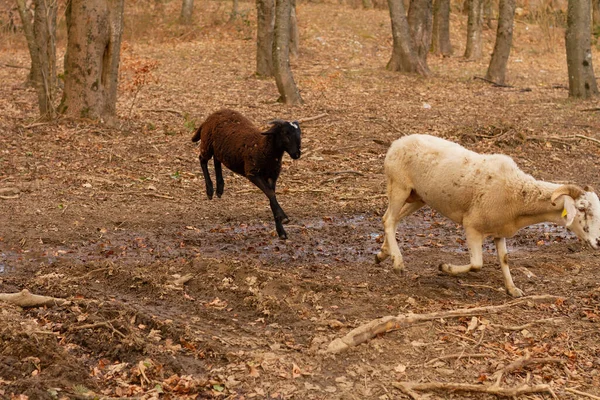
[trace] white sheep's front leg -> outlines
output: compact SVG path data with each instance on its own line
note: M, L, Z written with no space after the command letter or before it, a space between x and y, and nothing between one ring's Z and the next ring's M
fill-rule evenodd
M441 264L439 268L442 271L451 275L458 275L470 271L478 271L482 268L483 264L482 245L483 247L483 235L477 231L472 229L466 229L466 236L470 257L470 264L464 265Z
M513 297L520 297L524 295L524 292L520 289L516 287L512 279L508 264L508 256L505 238L495 238L494 241L497 251L498 257L501 267L504 279L506 289L507 293Z
M403 258L396 239L396 232L399 221L406 216L411 214L420 208L424 206L424 202L418 201L411 203L404 203L404 198L401 203L395 199L391 199L387 210L383 218L384 224L384 242L380 251L376 256L376 264L384 261L387 257L391 256L393 263L394 272L402 272L404 268Z

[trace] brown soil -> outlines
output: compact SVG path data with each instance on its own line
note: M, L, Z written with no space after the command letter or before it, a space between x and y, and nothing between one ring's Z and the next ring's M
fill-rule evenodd
M559 398L582 398L567 388L600 396L600 288L597 272L599 257L565 230L548 224L526 228L508 242L514 282L528 294L553 294L563 299L548 303L528 303L494 315L480 315L475 326L470 318L448 318L388 333L339 355L324 354L327 345L353 328L381 316L508 303L492 243L486 241L484 270L456 278L442 275L436 267L442 262L463 262L468 256L461 228L426 208L403 221L398 235L407 265L407 274L394 275L388 262L375 266L374 256L381 244L381 218L386 206L382 165L388 143L402 134L427 133L449 138L477 151L509 153L524 170L542 179L598 186L599 145L578 135L596 138L600 125L595 102L569 101L561 32L541 28L523 21L516 24L515 48L509 66L511 88L499 88L472 77L484 75L487 61L465 62L461 57L465 20L453 15L454 58L429 58L434 75L428 79L388 72L384 68L392 46L386 10L353 10L345 6L300 3L301 56L292 63L306 105L292 109L279 104L274 81L254 78L253 5L240 3L245 14L237 24L221 24L227 11L218 3L201 6L201 28L181 28L154 20L163 37L145 36L129 24L123 51L118 128L86 121L36 122L35 91L23 85L28 69L0 67L0 188L19 187L19 197L0 199L0 292L29 291L70 300L65 306L23 309L0 303L0 398L85 398L378 399L405 398L393 384L400 381L431 381L491 384L493 372L522 357L559 358L560 362L540 362L504 374L502 387L548 383ZM266 198L246 180L227 171L224 197L208 201L190 133L206 115L221 107L234 107L261 125L273 118L300 119L327 113L325 117L303 124L303 158L293 162L286 156L278 190L279 201L291 219L286 242L278 240ZM21 36L10 35L0 53L0 64L29 65ZM490 395L441 391L430 398L494 398ZM514 330L509 328L550 317L558 320ZM487 51L492 49L494 31L485 31ZM127 10L130 19L151 17L133 9ZM167 3L166 15L176 16L178 4ZM188 273L193 277L182 286L172 282ZM550 398L549 393L524 396L528 398ZM454 354L458 356L435 361L436 357Z

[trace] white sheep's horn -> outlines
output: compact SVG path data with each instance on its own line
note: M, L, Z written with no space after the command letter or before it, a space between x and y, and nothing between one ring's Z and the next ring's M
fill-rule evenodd
M561 186L555 190L552 194L551 199L553 205L559 197L563 195L567 195L573 199L577 199L577 198L585 193L584 189L576 185L570 184Z

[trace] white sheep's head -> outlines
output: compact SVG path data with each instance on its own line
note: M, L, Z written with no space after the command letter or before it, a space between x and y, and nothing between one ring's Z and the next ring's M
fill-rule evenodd
M563 185L554 191L551 198L553 204L562 197L564 200L564 206L562 216L565 221L565 226L576 234L579 238L587 243L596 250L600 248L600 201L597 195L591 187L587 186L583 189L575 185Z

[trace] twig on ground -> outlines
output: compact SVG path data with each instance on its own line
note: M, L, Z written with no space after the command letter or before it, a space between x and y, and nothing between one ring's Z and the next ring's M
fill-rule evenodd
M600 397L584 392L571 388L565 388L564 390L571 393L586 397L597 400L600 400Z
M473 80L474 79L476 79L484 81L491 84L496 87L513 88L513 86L504 84L497 83L484 77L474 76Z
M531 364L557 363L564 363L565 361L559 358L529 358L528 356L520 358L512 362L506 366L496 371L491 377L493 379L497 379L494 386L498 386L504 374L505 374L524 367Z
M511 388L506 388L494 385L488 386L477 384L454 383L436 382L421 383L411 382L395 382L391 385L417 400L422 398L413 390L430 391L461 391L485 393L506 397L517 396L524 394L539 393L550 393L554 398L558 398L549 385L543 384L531 386L527 385Z
M303 123L304 123L320 119L328 116L330 114L326 113L325 113L314 116L303 118L298 119L298 122Z
M3 63L2 66L5 67L9 68L24 69L29 69L29 67L22 66L18 65L10 64Z
M333 340L328 347L327 352L334 353L338 353L365 342L380 334L389 332L421 322L445 318L473 316L488 313L496 313L508 308L523 304L529 301L547 301L559 299L561 297L549 295L541 295L539 296L529 296L501 305L467 308L424 314L414 314L410 313L405 315L392 316L388 316L373 320L354 329L343 337Z
M424 365L427 366L433 365L435 362L450 359L456 358L458 362L461 358L475 358L490 357L494 355L487 353L464 354L464 352L460 352L462 353L451 354L434 358L426 362Z
M125 339L126 335L116 329L111 323L111 321L103 321L101 322L100 322L88 324L77 326L72 326L68 329L71 331L75 331L89 329L93 329L99 327L105 327L111 330L119 335Z
M143 108L145 109L141 109L141 111L152 112L161 113L159 112L163 112L172 113L181 116L183 116L183 113L180 111L172 109L153 109Z
M102 268L95 269L91 271L90 271L83 275L75 277L68 278L66 281L68 282L73 281L85 279L97 272L103 271L109 269L109 267L104 267Z
M24 308L31 307L46 306L59 305L63 305L69 301L65 299L33 294L26 289L24 289L20 292L16 293L0 293L0 301L4 301Z
M562 322L563 318L548 318L546 319L537 320L526 324L517 326L506 326L498 324L489 324L490 326L495 327L506 330L513 331L520 331L528 328L535 325L544 324L549 323L557 325Z
M594 142L594 143L599 144L600 144L600 140L583 135L579 134L575 134L577 135L573 135L577 138L583 139Z

